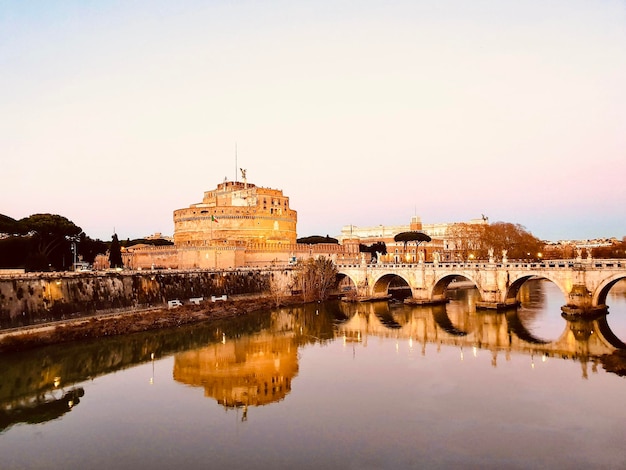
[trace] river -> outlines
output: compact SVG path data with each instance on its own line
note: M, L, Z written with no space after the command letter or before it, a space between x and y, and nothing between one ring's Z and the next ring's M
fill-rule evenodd
M0 468L5 469L83 468L96 469L258 469L559 468L626 469L626 406L626 378L604 369L602 357L626 342L626 281L614 285L607 299L610 314L591 321L568 321L561 316L562 294L548 281L530 281L519 292L520 308L508 312L475 311L475 289L450 290L447 305L420 307L391 302L359 303L331 302L279 309L226 321L0 355Z

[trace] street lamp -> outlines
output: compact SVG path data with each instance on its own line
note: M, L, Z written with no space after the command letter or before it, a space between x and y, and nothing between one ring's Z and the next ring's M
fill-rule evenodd
M76 271L77 254L76 245L76 241L74 240L72 240L71 245L71 249L73 256L73 267L72 271Z

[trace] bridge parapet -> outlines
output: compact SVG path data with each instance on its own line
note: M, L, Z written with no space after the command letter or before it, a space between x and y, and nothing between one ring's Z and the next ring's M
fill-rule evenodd
M556 268L570 269L577 268L586 270L611 268L626 269L626 259L595 259L590 261L586 260L581 261L574 259L560 259L556 260L530 261L517 260L509 260L505 263L496 261L492 262L485 261L477 262L440 262L436 263L432 262L410 263L369 263L365 264L353 263L338 263L337 268L361 268L365 267L369 269L385 269L391 267L413 268L426 267L454 268L469 269L485 268L490 267L506 268L549 269L558 269Z

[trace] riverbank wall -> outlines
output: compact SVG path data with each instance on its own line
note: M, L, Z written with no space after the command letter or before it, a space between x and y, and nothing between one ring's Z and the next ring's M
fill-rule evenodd
M178 299L184 304L194 300L246 295L260 295L268 292L272 278L276 276L287 277L287 271L238 269L229 271L127 271L60 273L31 273L0 277L0 328L12 328L120 310L167 306L168 301Z

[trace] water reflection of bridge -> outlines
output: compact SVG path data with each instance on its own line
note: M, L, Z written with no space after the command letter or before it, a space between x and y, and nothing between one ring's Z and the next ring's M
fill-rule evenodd
M491 351L494 355L494 361L498 353L516 351L528 354L555 356L574 359L598 357L611 354L617 350L626 347L611 331L603 314L595 319L564 319L564 330L556 340L546 340L535 337L521 322L516 309L502 313L483 311L466 315L460 322L453 322L447 313L445 305L416 307L401 305L394 307L387 302L369 302L367 303L342 303L341 308L346 319L337 326L337 336L347 342L367 343L369 337L382 337L428 344L449 345L461 347L474 347Z

